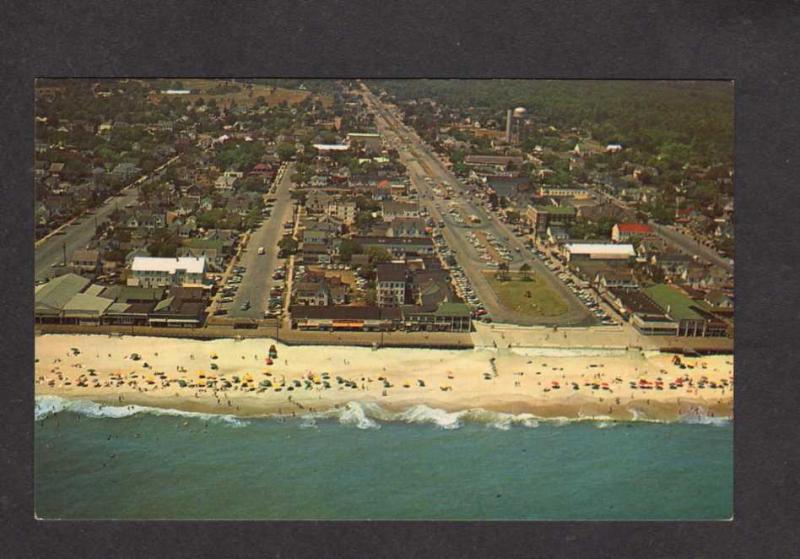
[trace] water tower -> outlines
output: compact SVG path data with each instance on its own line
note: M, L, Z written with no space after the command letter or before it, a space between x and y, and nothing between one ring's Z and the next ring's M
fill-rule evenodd
M519 144L523 136L525 124L525 120L527 119L527 110L523 107L519 107L507 111L506 136L506 141L511 144Z

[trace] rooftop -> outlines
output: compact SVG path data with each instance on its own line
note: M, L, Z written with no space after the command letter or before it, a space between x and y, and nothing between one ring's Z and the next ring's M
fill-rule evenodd
M572 215L576 213L576 209L571 206L549 206L535 205L534 208L537 212L545 212L550 214L561 215Z
M363 237L353 237L353 240L362 245L407 245L428 246L432 246L433 242L430 238L424 237L375 237L365 236Z
M405 266L388 263L382 263L377 265L376 270L376 278L378 282L388 281L397 282L404 281L406 276L406 270Z
M151 257L137 256L133 258L132 271L152 271L174 273L179 269L184 270L188 273L193 273L197 274L204 273L206 265L205 257L177 257L173 258L165 257Z
M37 287L35 294L35 303L37 310L41 307L56 309L63 309L68 302L77 294L81 292L89 285L90 281L76 274L65 274Z
M468 155L464 158L464 162L467 164L473 163L478 164L505 165L509 163L522 164L523 162L523 158L519 156L493 155Z
M315 148L321 151L344 151L348 150L350 146L347 144L314 144Z
M289 307L292 318L329 319L340 319L373 320L395 318L399 317L400 308L382 308L375 306L294 306Z
M636 255L632 244L588 243L569 243L564 246L571 254L596 254L598 253L614 255L624 255L632 257Z
M101 314L109 308L114 301L106 298L100 297L86 293L78 293L71 298L64 306L64 312L73 312Z
M647 296L653 300L657 305L663 309L666 314L676 319L683 320L697 320L705 318L699 311L701 306L690 298L678 288L667 284L657 284L644 290Z
M652 229L650 225L637 223L618 223L617 226L619 231L623 233L642 234L647 234L652 232Z

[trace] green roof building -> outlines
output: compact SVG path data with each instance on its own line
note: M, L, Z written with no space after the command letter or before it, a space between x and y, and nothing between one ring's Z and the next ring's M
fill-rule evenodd
M471 331L471 313L469 307L462 303L444 301L435 306L406 305L402 307L403 321L406 329L414 331L433 331L466 332Z
M692 299L678 287L665 284L658 284L644 289L644 294L661 309L667 317L678 323L677 336L726 336L728 331L726 323L711 313L709 308L703 303Z

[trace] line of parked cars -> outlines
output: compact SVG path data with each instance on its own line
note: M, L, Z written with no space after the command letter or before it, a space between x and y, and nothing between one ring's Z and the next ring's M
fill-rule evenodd
M217 316L226 315L230 309L229 305L234 302L240 285L243 279L243 275L246 271L245 266L235 266L232 270L232 274L227 281L219 290L218 309L213 313ZM220 275L216 275L212 277L217 282L221 282L224 276Z
M472 314L474 318L479 318L485 322L491 322L491 318L489 317L483 304L475 293L471 283L461 267L454 261L451 249L448 246L441 234L436 234L434 238L435 247L440 259L445 266L449 266L450 277L457 295L471 306L473 310Z
M547 268L554 272L558 272L557 276L581 301L598 320L605 325L615 325L619 323L600 307L593 294L588 289L578 286L570 274L562 270L560 266L550 258L549 260L543 251L535 250L535 255L544 261Z
M283 264L272 273L272 284L266 304L267 308L264 313L264 318L279 318L282 314L286 277L286 268Z

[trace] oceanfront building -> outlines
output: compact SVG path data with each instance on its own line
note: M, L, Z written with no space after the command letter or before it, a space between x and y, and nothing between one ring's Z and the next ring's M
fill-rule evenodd
M152 257L136 256L131 265L131 275L128 280L128 285L146 287L191 286L200 286L204 284L206 269L206 257Z

